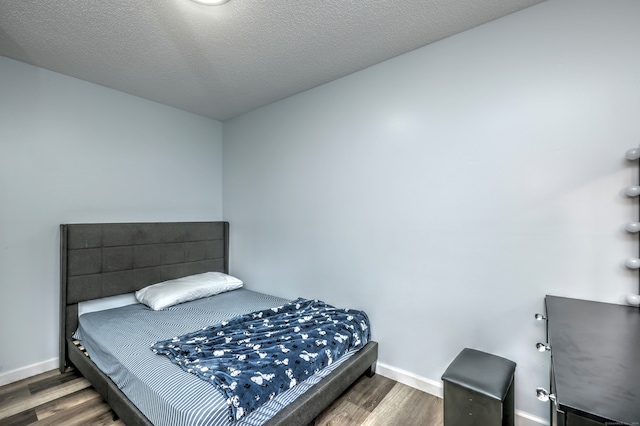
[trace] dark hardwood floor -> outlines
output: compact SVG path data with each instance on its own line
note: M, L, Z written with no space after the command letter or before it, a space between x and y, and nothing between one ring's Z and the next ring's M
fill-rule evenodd
M0 426L45 425L83 426L87 425L104 426L125 426L121 420L114 420L114 415L110 408L88 382L71 368L62 374L55 370L0 387ZM314 421L317 426L354 426L365 425L442 426L442 400L438 398L376 374L373 378L363 376Z

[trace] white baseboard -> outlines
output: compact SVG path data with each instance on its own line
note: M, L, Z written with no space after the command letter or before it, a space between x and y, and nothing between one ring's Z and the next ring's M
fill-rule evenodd
M15 382L41 373L55 369L59 367L59 358L56 357L49 360L5 372L0 374L0 386Z
M406 385L425 392L443 399L443 385L441 381L434 381L417 375L412 373L383 363L378 362L376 366L376 373ZM515 410L516 418L516 426L549 426L549 422L541 418L520 410Z
M442 382L437 382L414 374L386 364L378 362L376 366L376 373L388 378L392 379L398 382L441 398L443 398L443 387Z

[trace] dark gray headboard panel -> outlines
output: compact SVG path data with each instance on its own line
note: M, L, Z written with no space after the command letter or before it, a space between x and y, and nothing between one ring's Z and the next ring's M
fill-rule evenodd
M77 327L77 303L98 298L133 292L151 284L198 273L217 271L228 273L229 222L180 222L176 223L126 223L61 225L61 329L60 362L66 364L66 339L70 337Z

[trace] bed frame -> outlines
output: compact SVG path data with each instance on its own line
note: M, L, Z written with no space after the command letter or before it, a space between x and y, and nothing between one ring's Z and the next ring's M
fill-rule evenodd
M73 341L72 336L78 325L78 302L134 292L148 285L189 275L213 271L229 273L229 222L179 222L175 223L126 223L61 225L60 371L71 365L75 366L92 384L116 414L127 426L152 425L144 415ZM267 426L296 426L312 424L314 419L354 382L363 374L374 375L377 358L377 342L369 342L366 346L268 421Z

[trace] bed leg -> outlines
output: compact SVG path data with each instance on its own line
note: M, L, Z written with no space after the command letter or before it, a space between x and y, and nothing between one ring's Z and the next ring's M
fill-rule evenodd
M375 375L376 369L376 363L374 363L365 371L365 375L370 378L371 378Z

